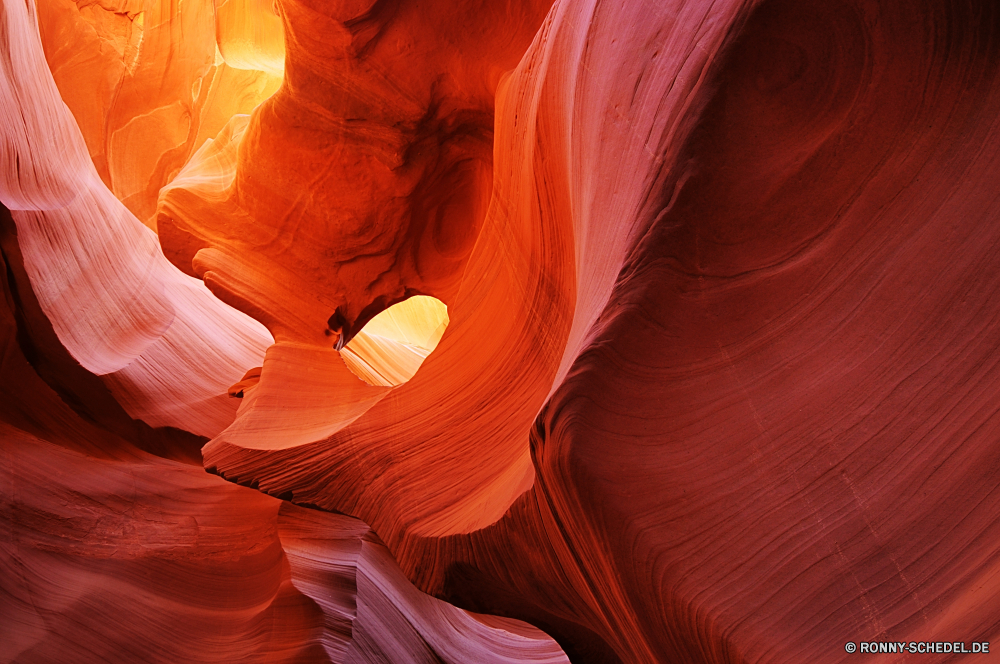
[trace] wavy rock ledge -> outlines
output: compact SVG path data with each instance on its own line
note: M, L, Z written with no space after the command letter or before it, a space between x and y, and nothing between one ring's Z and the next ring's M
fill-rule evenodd
M1000 478L996 348L1000 345L1000 198L1000 7L988 0L715 0L400 2L80 2L4 3L0 31L0 193L5 277L0 540L0 660L313 661L833 662L851 660L845 641L1000 641ZM436 297L437 319L415 297Z

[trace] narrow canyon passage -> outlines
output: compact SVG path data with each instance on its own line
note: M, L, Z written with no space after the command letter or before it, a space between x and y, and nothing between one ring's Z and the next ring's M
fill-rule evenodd
M1000 196L1000 6L989 0L623 0L184 0L0 0L0 340L0 662L840 662L882 651L884 661L952 661L1000 639L1000 392Z

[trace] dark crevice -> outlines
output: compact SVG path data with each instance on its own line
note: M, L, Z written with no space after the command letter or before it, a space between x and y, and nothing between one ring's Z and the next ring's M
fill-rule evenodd
M162 457L195 465L201 465L200 449L207 442L206 438L171 427L154 428L129 416L100 379L82 367L62 345L36 298L25 270L18 240L16 226L9 210L0 204L0 256L3 260L16 329L16 341L23 356L42 381L50 387L69 408L85 421L131 443L143 451Z

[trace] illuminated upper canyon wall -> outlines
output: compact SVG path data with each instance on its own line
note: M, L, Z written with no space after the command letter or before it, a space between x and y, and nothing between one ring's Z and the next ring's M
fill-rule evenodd
M998 641L1000 616L997 432L998 202L992 190L1000 170L1000 7L986 0L686 1L309 1L19 3L3 0L0 108L5 303L2 420L5 457L0 657L12 661L392 661L786 662L851 660L847 641Z

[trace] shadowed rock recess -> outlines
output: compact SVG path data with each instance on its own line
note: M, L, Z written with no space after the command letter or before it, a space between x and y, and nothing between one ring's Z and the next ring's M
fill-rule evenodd
M985 641L1000 651L1000 3L981 0L0 0L0 662L665 663L952 662Z

